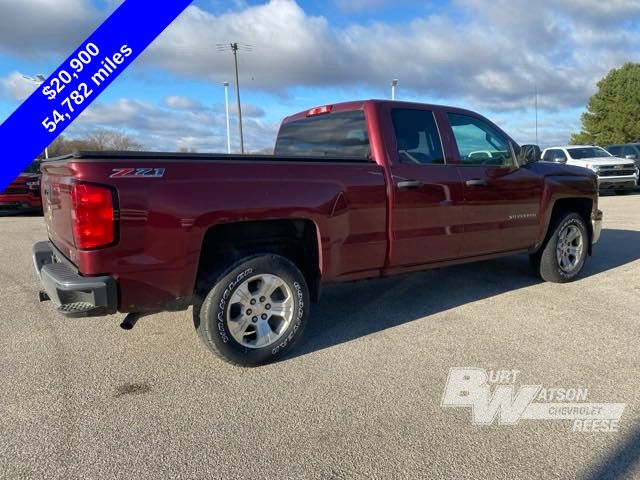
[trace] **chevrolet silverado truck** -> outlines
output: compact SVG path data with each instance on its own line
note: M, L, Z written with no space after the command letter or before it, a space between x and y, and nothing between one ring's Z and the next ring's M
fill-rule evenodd
M0 193L0 211L42 211L42 204L40 188L40 165L37 161L32 163Z
M42 191L48 240L34 245L33 260L42 284L41 300L53 299L59 312L69 317L99 316L119 312L127 314L122 326L130 329L139 317L157 312L185 310L192 306L195 329L207 348L225 360L240 366L256 366L282 357L302 336L312 302L320 300L321 284L375 278L516 254L529 254L534 272L548 282L569 282L579 274L601 231L602 212L598 209L597 176L588 170L567 165L539 162L538 146L520 146L492 122L472 111L442 106L370 100L317 107L286 118L280 127L273 155L227 155L126 152L77 153L43 163Z
M599 191L613 191L617 194L622 195L633 192L638 184L639 170L634 161L629 159L617 158L603 148L596 146L564 146L544 149L541 160L578 166L590 169L598 176Z

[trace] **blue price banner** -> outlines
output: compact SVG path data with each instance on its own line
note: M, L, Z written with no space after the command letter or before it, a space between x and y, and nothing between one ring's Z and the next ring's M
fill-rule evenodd
M5 146L0 164L0 192L49 145L112 83L144 50L193 0L171 0L158 2L149 0L126 0L22 105L0 126L0 138Z

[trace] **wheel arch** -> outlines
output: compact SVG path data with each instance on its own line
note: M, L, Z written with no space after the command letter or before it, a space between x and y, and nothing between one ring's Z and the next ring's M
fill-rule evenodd
M588 248L589 255L592 255L592 250L593 226L591 220L594 204L594 200L590 198L580 197L558 198L553 204L547 221L545 239L552 233L550 231L555 222L561 215L569 213L576 213L581 216L585 223L589 237Z
M320 296L322 269L322 251L319 227L314 221L307 218L287 218L285 219L253 220L216 224L207 229L202 239L194 289L196 293L203 283L209 280L210 274L228 264L238 260L245 256L257 253L271 253L281 255L294 263L301 271L307 282L312 301L317 302Z

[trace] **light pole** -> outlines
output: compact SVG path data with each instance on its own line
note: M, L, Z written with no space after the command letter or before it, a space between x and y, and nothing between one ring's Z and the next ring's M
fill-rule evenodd
M39 86L45 82L46 78L41 74L37 74L35 78L30 77L23 74L23 78L27 80L37 84ZM48 151L48 147L45 147L45 159L49 159Z
M238 113L238 118L240 141L240 149L242 154L244 154L244 146L243 129L241 105L240 92L238 68L238 50L252 51L251 45L243 45L235 42L228 45L222 44L217 44L216 46L218 51L226 51L230 49L234 56L235 78L235 82Z
M231 153L230 130L229 106L228 93L229 81L223 83L225 94L225 101L226 121L227 143L227 153L229 154Z
M398 80L397 79L393 79L391 82L391 100L395 100L396 98L396 89L398 84Z
M538 134L538 92L537 83L535 86L535 125L536 145L540 144L539 143Z

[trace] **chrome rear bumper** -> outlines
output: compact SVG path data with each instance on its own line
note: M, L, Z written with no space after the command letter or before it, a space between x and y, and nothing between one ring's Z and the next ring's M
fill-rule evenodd
M52 299L57 306L57 311L67 317L73 318L105 315L115 313L117 309L117 290L115 280L109 276L93 277L82 277L73 266L61 261L62 256L50 242L39 242L34 245L32 254L34 266L44 288L40 295L41 300Z

